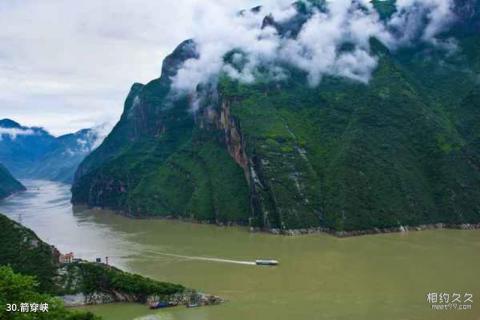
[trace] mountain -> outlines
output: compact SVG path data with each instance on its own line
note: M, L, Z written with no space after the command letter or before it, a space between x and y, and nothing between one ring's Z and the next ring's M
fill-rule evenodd
M0 163L0 199L7 197L12 194L21 191L26 190L24 186L12 176L8 170L2 165Z
M37 164L25 171L27 176L36 178L69 183L73 181L74 174L78 166L81 162L91 151L95 146L98 136L92 129L84 129L74 133L61 136L55 139L55 148L44 154L37 160Z
M51 293L55 292L55 277L57 276L58 258L60 254L57 249L39 239L33 231L11 220L0 213L0 265L10 265L16 272L32 276L36 276L41 291Z
M43 129L36 127L25 127L9 119L2 119L0 123L0 161L17 177L21 179L42 179L65 182L69 183L73 181L73 175L78 165L84 158L94 147L98 138L97 134L92 129L84 129L72 134L55 137Z
M106 286L117 286L118 293L141 293L143 289L144 296L151 294L172 294L186 290L183 286L151 280L140 276L122 272L116 268L84 261L78 264L62 265L59 261L60 252L53 246L44 242L31 230L1 214L0 215L0 266L9 266L16 272L26 275L35 276L39 284L39 288L42 292L56 294L74 294L73 289L86 293L90 290L100 292L104 290L111 295L115 288ZM69 283L65 277L78 277L74 283ZM77 267L81 269L71 274L71 269ZM65 288L64 284L77 287ZM89 283L81 284L88 279Z
M38 158L55 148L55 138L42 128L34 127L31 128L22 126L16 122L9 119L4 119L0 121L0 161L18 178L23 178L26 169L34 165Z
M76 173L72 191L74 204L107 207L134 216L160 216L222 223L234 223L267 229L295 229L319 227L337 231L351 231L436 223L457 224L480 222L480 60L479 1L456 1L455 12L456 20L434 40L425 40L426 33L415 32L403 39L405 45L392 48L374 36L367 41L376 66L367 82L355 73L345 76L345 69L324 74L317 85L311 85L309 70L300 63L283 61L281 79L272 75L276 69L269 62L255 69L255 81L243 81L239 79L249 62L235 49L223 57L229 68L219 74L217 81L199 85L189 94L173 94L175 83L188 62L199 60L201 50L193 40L184 41L164 60L161 77L146 84L134 84L126 100L122 117L105 141L83 161ZM262 27L274 28L283 38L295 39L310 17L326 10L322 1L300 1L295 4L296 14L285 21L277 21L271 16L266 16ZM373 1L383 21L396 13L397 8L393 1ZM415 16L420 24L428 22L432 15L422 10L400 12L405 21ZM347 42L338 48L336 54L356 52L353 45ZM394 35L404 32L393 23L388 25ZM353 62L350 58L344 65L347 69Z

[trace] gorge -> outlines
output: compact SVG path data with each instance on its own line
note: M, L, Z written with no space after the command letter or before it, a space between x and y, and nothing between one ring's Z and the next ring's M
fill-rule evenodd
M344 40L337 45L338 60L365 49L377 63L368 81L364 81L368 75L352 73L348 75L324 74L318 84L311 85L312 74L286 61L257 63L247 52L234 48L223 57L223 69L211 82L201 83L188 93L175 91L183 76L197 64L203 63L202 48L193 40L182 42L164 62L161 77L146 84L134 84L126 100L123 116L105 141L80 164L72 189L72 203L112 209L133 217L170 217L221 224L239 224L267 230L289 230L319 228L338 233L440 223L455 226L480 223L480 158L479 141L480 105L478 81L480 48L478 21L479 10L478 1L454 2L455 19L448 27L439 30L431 42L421 39L423 25L412 36L411 44L394 48L380 35L360 44ZM240 19L258 19L260 32L274 32L281 44L301 41L312 20L323 13L329 19L328 6L323 1L294 3L295 14L278 23L271 14L264 17L260 7L240 12ZM373 10L353 2L348 12L373 15L376 9L388 28L394 19L404 17L391 1L373 1ZM240 77L247 77L252 71L256 80L246 82ZM452 51L445 47L449 41L455 42L456 48Z
M302 320L319 319L352 320L479 320L480 250L480 0L261 0L263 5L237 11L254 4L251 0L104 1L86 0L73 5L57 2L22 1L0 5L0 40L0 131L0 320L14 320ZM12 312L7 305L50 303L52 313ZM106 137L107 124L118 121Z
M244 228L215 226L151 219L130 219L106 210L79 208L73 209L69 203L69 186L57 182L35 181L23 181L28 190L0 202L0 212L34 230L37 235L63 252L73 251L76 257L91 261L98 257L109 256L112 265L121 269L160 281L179 283L185 286L221 296L226 302L218 306L190 309L180 307L166 310L149 310L144 305L126 304L113 304L80 308L91 311L107 320L157 319L190 320L207 319L212 320L260 318L271 320L310 319L318 316L337 319L376 319L469 320L477 319L480 315L475 303L472 310L433 311L426 299L428 292L471 293L476 297L480 295L480 283L476 281L480 262L478 252L480 237L478 230L431 230L347 238L339 238L323 234L282 237L261 233L251 233ZM190 259L184 257L214 257L232 260L251 261L259 257L278 259L282 264L272 269L243 264Z

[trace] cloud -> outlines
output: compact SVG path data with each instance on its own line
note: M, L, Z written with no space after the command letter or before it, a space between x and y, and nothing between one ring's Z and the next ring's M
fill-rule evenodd
M251 0L180 0L173 1L159 0L85 0L81 1L33 0L0 1L0 118L10 118L29 126L43 126L56 135L72 132L106 122L115 123L120 117L126 95L134 82L147 82L159 76L163 58L182 41L192 37L195 26L193 20L196 10L204 4L215 2L232 11L253 4Z
M88 134L88 141L92 141L91 146L89 151L93 150L100 146L104 140L108 135L112 126L108 123L103 123L92 128L92 129Z
M3 136L8 136L10 139L15 140L17 136L25 136L34 135L35 133L32 129L28 129L10 128L6 128L0 127L0 141L5 137Z
M450 8L453 0L398 0L399 12L386 24L380 23L374 14L368 0L354 1L367 9L367 13L352 6L352 0L329 1L330 11L326 13L316 12L304 26L295 42L282 39L272 27L262 29L263 18L270 13L278 23L288 22L295 13L290 0L102 0L67 1L47 0L0 1L0 118L11 118L25 125L44 127L56 135L72 132L107 122L111 126L117 122L123 109L124 100L132 83L149 81L160 76L162 60L183 40L193 38L197 40L201 54L198 60L187 61L175 80L177 89L191 90L196 84L210 80L222 71L244 82L252 82L258 65L270 64L273 78L282 79L286 75L276 63L287 61L309 73L310 83L315 84L325 75L334 74L367 82L377 60L371 55L368 45L368 38L375 34L391 47L411 40L421 31L422 40L435 42L436 36L452 18ZM223 55L235 47L246 53L244 68L238 69L223 63ZM249 8L259 4L264 5L258 14L237 15L240 9ZM339 49L346 38L355 43L355 49L338 55ZM427 27L414 24L417 12L423 12L428 21Z
M436 45L450 46L450 42L439 41L436 37L447 28L454 19L453 8L453 0L397 0L397 11L387 22L381 19L369 0L336 0L326 2L326 8L310 6L310 13L297 36L287 37L272 26L265 26L263 18L271 12L275 23L286 23L295 18L296 11L290 2L280 3L273 3L257 12L246 11L243 15L225 12L222 6L212 4L204 9L196 19L197 31L194 37L199 54L198 58L188 59L173 80L174 89L181 92L194 92L198 84L213 82L222 71L231 77L245 83L253 83L258 66L265 65L274 68L286 63L306 72L311 85L316 86L325 75L339 76L366 83L377 65L377 59L370 51L370 38L375 37L393 50L403 46L411 45L415 41L421 41ZM234 59L242 59L241 68L224 61L225 54L232 51L239 51Z
M447 28L455 19L455 15L453 11L454 7L454 0L397 0L396 4L397 8L397 12L393 16L388 23L388 25L396 35L395 42L389 44L393 46L400 46L409 44L413 41L420 39L434 44L438 42L436 36Z

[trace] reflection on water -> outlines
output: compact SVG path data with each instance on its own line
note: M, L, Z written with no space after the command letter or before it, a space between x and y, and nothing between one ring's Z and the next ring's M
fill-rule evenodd
M29 181L30 190L0 203L0 211L32 228L38 235L63 251L74 251L76 255L87 259L109 256L114 264L156 279L179 283L224 297L229 301L219 306L194 309L178 308L151 312L141 305L118 304L87 307L109 320L153 319L172 320L229 320L262 319L270 320L313 319L423 320L444 319L480 320L480 306L480 231L441 230L340 239L325 235L286 237L249 233L241 228L228 228L159 220L132 220L106 211L72 210L69 201L69 187L58 183ZM474 293L473 311L433 311L425 298L428 292ZM280 261L280 266L272 269L223 261L249 262L258 258L272 258Z

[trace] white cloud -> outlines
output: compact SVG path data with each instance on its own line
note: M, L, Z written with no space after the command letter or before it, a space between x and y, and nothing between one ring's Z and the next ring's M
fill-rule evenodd
M133 82L147 82L159 76L163 58L181 42L194 34L194 15L203 4L220 3L227 11L250 6L255 2L248 0L101 0L64 1L50 0L0 1L0 118L11 118L27 126L43 126L56 135L74 131L106 122L115 123L122 112L124 100Z
M454 0L397 0L397 11L389 22L389 26L395 28L400 37L396 40L398 45L403 45L407 44L418 37L425 41L434 43L438 41L434 38L440 33L445 30L455 18L453 11ZM427 21L427 25L422 25L425 18Z
M0 127L0 141L6 136L13 140L18 136L23 136L34 135L35 133L33 130L29 129L10 128L6 128Z
M93 142L89 151L93 150L100 146L105 138L107 137L110 132L112 125L108 123L104 123L91 128L93 129L89 133L88 139Z
M194 91L198 84L212 81L222 70L231 77L247 83L254 81L254 72L261 63L276 64L286 62L306 72L311 85L316 86L325 75L336 75L367 83L377 63L377 59L370 51L370 38L375 37L392 49L411 44L414 39L451 48L451 42L439 42L435 37L444 30L454 18L452 11L453 0L397 0L397 11L389 21L383 22L369 0L337 0L327 2L327 11L322 11L315 9L296 38L284 38L272 27L261 29L263 18L270 12L281 21L285 22L293 16L291 2L271 4L258 14L248 12L241 16L222 12L223 7L215 4L205 8L197 22L198 27L194 37L198 47L199 57L188 60L174 79L174 88L183 91ZM223 58L226 53L237 49L245 54L245 64L241 70L224 63ZM341 50L346 45L352 46L349 50Z
M149 81L159 76L163 58L183 40L194 37L198 41L201 54L200 59L188 61L175 80L178 88L190 90L196 83L207 80L223 70L245 82L252 81L252 74L258 64L287 59L299 67L309 72L312 84L317 83L323 75L332 73L367 82L376 60L369 54L368 39L371 35L377 35L390 45L398 42L373 16L349 10L350 0L330 0L331 14L317 13L305 26L296 42L281 41L272 28L261 30L260 26L265 15L271 12L278 21L287 21L292 15L291 0L85 0L81 1L33 0L0 1L0 118L11 118L27 126L42 126L57 135L104 123L114 124L122 112L124 100L132 83ZM421 33L424 40L433 40L451 18L450 7L452 0L398 0L399 12L390 23L389 28L398 27L407 41L416 30L412 18L419 6L428 12L429 24ZM241 72L223 65L223 55L233 48L240 48L248 54L248 61ZM338 45L346 39L356 42L356 49L342 55L337 54ZM248 8L258 4L265 6L259 15L247 14L242 18L237 15L239 9ZM362 4L372 10L368 0L357 0ZM278 77L282 77L282 71L272 67Z

